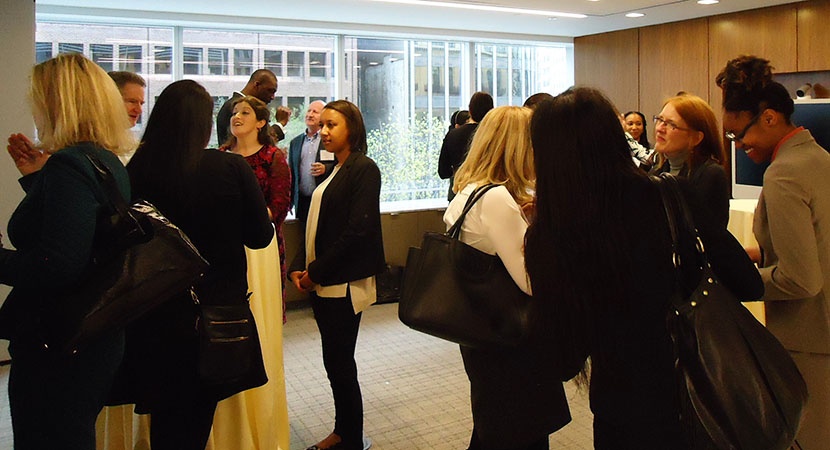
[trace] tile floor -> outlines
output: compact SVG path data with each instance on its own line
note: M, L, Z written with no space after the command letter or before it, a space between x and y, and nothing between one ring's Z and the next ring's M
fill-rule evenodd
M397 303L372 306L363 316L356 354L364 400L365 432L374 441L373 450L461 450L466 448L472 423L469 408L468 384L457 345L410 330L397 320ZM284 330L285 373L290 422L292 450L302 450L324 437L332 430L334 413L330 392L321 361L319 337L310 308L288 310L288 321ZM592 449L592 417L588 407L587 395L578 391L569 382L566 386L574 421L550 437L551 449ZM0 367L0 450L12 450L11 431L7 394L8 366Z

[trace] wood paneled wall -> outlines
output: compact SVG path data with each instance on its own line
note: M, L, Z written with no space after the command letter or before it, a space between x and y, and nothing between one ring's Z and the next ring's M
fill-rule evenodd
M721 111L722 92L713 81L728 61L742 54L755 55L770 60L776 72L797 72L797 3L780 7L767 8L746 12L709 17L709 70L711 75L709 83L709 102L715 111Z
M708 85L710 77L706 63L708 56L707 40L699 38L708 34L706 18L678 23L648 27L640 30L640 65L639 76L640 96L639 107L649 120L653 115L658 114L665 100L682 90L706 98L708 94ZM650 133L654 129L649 127ZM694 70L688 69L695 66Z
M639 48L638 29L632 29L580 38L578 47L575 40L574 62L576 83L593 86L602 89L623 112L629 109L637 109L639 104L639 85L637 71L639 60L638 54Z
M830 1L812 1L798 4L798 71L825 71L830 70L830 16Z
M664 99L682 90L696 94L707 100L716 111L720 110L721 94L713 80L728 60L742 54L754 54L770 60L779 74L803 71L830 71L830 0L812 0L780 6L654 26L575 38L575 83L594 86L603 89L621 110L638 109L648 117L658 113ZM630 46L637 44L636 53Z

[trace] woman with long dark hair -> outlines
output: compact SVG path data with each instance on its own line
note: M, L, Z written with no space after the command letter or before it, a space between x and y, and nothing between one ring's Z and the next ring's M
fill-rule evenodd
M624 114L623 118L625 131L628 132L631 137L646 149L651 149L651 145L648 139L647 122L644 114L638 111L629 111Z
M674 281L669 230L658 188L633 162L622 126L611 102L599 91L578 86L537 107L531 125L536 174L536 215L528 230L525 248L527 268L539 313L532 316L539 331L553 336L565 365L578 360L586 353L590 356L590 372L586 364L578 380L589 383L590 402L594 417L594 446L598 449L689 449L694 447L685 437L681 426L672 345L666 323ZM685 192L713 268L723 282L741 299L755 299L763 293L756 270L734 238L723 228L715 225L706 208L698 203L685 186ZM683 245L681 257L694 257L692 245ZM643 284L640 273L653 274L652 282ZM692 280L700 274L688 274Z
M770 61L753 56L742 56L729 61L715 79L723 91L723 124L726 135L735 145L737 151L744 151L755 163L770 162L763 179L763 186L755 212L753 231L760 247L746 249L750 256L758 265L765 289L762 300L766 301L766 325L789 351L805 379L810 397L797 438L805 449L826 447L830 439L830 317L830 154L816 142L809 131L792 123L793 101L785 87L773 79Z
M191 79L171 83L158 98L149 119L140 145L128 166L134 197L148 200L187 234L211 266L193 288L202 304L223 305L246 302L247 287L247 265L244 247L265 248L274 236L262 193L253 172L243 158L230 153L204 149L211 135L213 102L205 89ZM243 390L262 384L263 380L245 379L231 384L207 385L202 382L197 371L198 341L196 331L196 308L189 292L182 293L128 328L125 366L131 398L136 404L136 412L151 414L150 438L153 450L201 450L205 448L210 431L217 402ZM230 358L226 364L235 364Z

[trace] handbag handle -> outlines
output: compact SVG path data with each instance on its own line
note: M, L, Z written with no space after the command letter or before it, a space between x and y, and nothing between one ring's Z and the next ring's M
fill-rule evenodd
M488 191L493 188L500 185L491 183L489 184L477 187L470 195L461 214L452 226L447 230L446 235L454 239L458 239L460 234L462 224L467 214L472 208L475 203Z
M123 218L131 218L132 216L129 212L129 207L117 186L110 170L97 156L90 152L85 152L85 156L93 166L96 176L103 185L110 203L115 209L119 216Z
M658 177L652 177L658 187L662 200L668 224L672 242L672 261L674 269L675 280L678 291L683 286L682 275L683 262L680 255L680 244L679 239L681 231L680 222L684 225L685 230L689 231L695 242L695 249L702 265L709 268L709 264L704 246L695 225L689 206L681 192L678 181L675 177L665 172ZM677 295L673 301L675 309L680 309L683 304Z

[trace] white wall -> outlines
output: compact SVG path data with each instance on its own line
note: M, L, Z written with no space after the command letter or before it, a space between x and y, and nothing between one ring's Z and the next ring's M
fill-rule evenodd
M6 234L8 219L23 195L22 191L17 182L20 175L5 150L8 136L13 133L20 132L33 136L34 127L26 96L30 71L34 61L35 7L35 0L0 0L0 43L0 62L0 100L0 145L3 149L0 153L0 231L3 235L2 242L5 247L11 246ZM0 361L9 359L7 348L8 341L0 341ZM0 303L8 296L9 288L0 284Z

